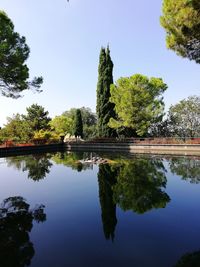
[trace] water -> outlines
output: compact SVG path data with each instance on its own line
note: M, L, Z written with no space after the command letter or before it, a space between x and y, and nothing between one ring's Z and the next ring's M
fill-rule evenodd
M171 267L175 266L200 267L200 158L146 156L115 154L100 156L110 159L109 164L82 164L77 161L92 155L88 153L59 153L0 158L0 204L0 267L22 267L26 266L37 267L80 267L132 266L137 267Z

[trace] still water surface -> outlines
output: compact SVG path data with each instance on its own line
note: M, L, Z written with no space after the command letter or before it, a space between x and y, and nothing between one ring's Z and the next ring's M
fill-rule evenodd
M120 266L127 267L195 267L200 266L200 158L170 157L123 155L100 155L111 160L108 164L83 164L78 161L91 156L91 153L58 153L1 158L0 165L0 267L22 267L26 266L37 267L94 267Z

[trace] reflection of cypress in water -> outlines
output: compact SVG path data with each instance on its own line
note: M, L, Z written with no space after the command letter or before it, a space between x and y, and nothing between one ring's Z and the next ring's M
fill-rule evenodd
M117 171L112 169L110 165L106 164L100 164L99 167L98 177L99 189L99 196L101 208L101 212L103 227L104 234L106 239L111 239L112 241L114 240L114 236L115 228L117 223L116 212L116 206L113 201L113 193L112 186L116 183L116 179Z
M44 212L44 207L45 206L41 205L32 210L28 208L29 206L22 197L17 196L5 199L1 205L0 210L0 266L5 267L22 267L31 265L31 260L35 253L33 243L30 241L29 234L33 226L33 221L42 222L46 221L46 216Z

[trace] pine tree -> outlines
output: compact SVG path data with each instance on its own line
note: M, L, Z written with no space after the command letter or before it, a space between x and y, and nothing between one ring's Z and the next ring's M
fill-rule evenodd
M74 123L74 133L75 137L81 136L79 137L83 138L83 125L81 111L82 110L78 109L76 111Z
M114 104L109 101L110 95L110 85L113 84L113 74L112 76L113 68L113 63L110 56L110 51L108 46L107 49L103 48L101 48L99 60L98 76L97 93L97 106L96 108L98 120L98 135L101 137L111 137L115 136L115 130L114 130L109 127L108 128L108 123L111 117L115 117L114 106Z

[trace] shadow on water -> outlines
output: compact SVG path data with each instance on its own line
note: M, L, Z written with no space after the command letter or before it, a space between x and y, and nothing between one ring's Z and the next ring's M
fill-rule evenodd
M0 210L0 266L5 267L22 267L30 265L35 252L33 244L30 240L29 235L33 226L33 221L40 222L44 222L46 219L46 215L44 212L44 205L37 206L31 210L29 205L23 198L19 196L14 197L10 197L4 200L1 205Z

